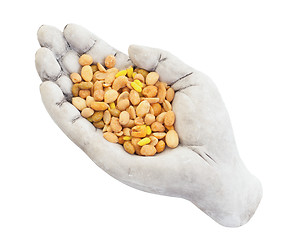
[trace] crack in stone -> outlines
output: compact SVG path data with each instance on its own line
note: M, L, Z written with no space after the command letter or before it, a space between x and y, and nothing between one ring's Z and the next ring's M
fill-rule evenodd
M185 78L191 75L192 73L193 75L193 72L189 72L191 73L186 74L183 76L170 83L171 86L174 87L172 85Z

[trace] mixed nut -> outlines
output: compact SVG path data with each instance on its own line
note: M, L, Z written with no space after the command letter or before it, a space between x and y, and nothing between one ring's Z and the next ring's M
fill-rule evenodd
M175 117L171 104L175 93L173 89L165 83L159 81L159 74L156 72L149 72L143 69L130 67L121 71L115 67L116 60L114 56L110 55L105 58L104 66L99 63L93 66L93 58L87 54L83 54L79 59L79 64L82 66L81 73L71 73L70 77L73 82L72 93L73 93L72 104L80 111L82 116L92 123L97 128L102 129L104 138L109 142L122 144L126 152L146 156L152 156L163 151L166 145L171 148L176 148L179 143L179 138L177 133L174 129Z

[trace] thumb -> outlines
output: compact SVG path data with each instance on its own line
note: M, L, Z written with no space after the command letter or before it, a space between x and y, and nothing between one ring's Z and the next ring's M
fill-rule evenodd
M128 50L129 56L132 61L137 67L145 69L149 71L154 71L158 73L161 81L165 82L170 85L177 83L178 81L185 80L195 72L195 69L187 65L179 59L170 53L166 51L160 49L143 46L135 45L131 45Z

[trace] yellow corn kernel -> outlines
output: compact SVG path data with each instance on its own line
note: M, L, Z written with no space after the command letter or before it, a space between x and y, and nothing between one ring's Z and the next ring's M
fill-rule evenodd
M150 127L151 126L146 126L146 134L149 135L153 132L152 131Z
M133 70L133 68L131 67L127 69L127 76L130 78L132 78Z
M136 83L135 82L131 82L131 86L138 92L142 92L142 88Z
M124 135L123 140L131 140L132 137L130 136L125 136Z
M137 73L138 72L133 72L132 74L132 78L134 78Z
M115 103L113 102L109 104L110 109L115 109Z
M115 76L115 78L119 77L120 76L125 76L127 74L127 70L122 70L118 72Z
M143 146L150 143L151 140L147 137L146 137L142 139L137 143L139 146Z
M134 80L135 83L142 88L143 86L143 84L138 80Z

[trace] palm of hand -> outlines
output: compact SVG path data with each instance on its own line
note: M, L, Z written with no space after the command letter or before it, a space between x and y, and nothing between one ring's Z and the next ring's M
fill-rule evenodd
M144 191L188 199L219 223L226 226L239 226L247 222L254 213L261 198L262 193L261 186L258 180L248 172L240 159L236 146L227 112L220 96L213 82L205 75L186 65L169 53L162 50L136 46L130 46L129 51L130 57L112 48L103 41L83 28L72 24L66 26L63 33L53 27L43 26L38 30L38 38L42 47L36 52L36 65L39 75L43 81L40 87L42 99L49 114L70 139L76 143L95 163L109 174L125 184ZM107 55L112 54L116 56L117 68L121 69L132 65L159 73L161 81L166 82L173 87L176 92L173 104L173 109L177 118L175 126L180 138L180 145L175 149L167 149L163 152L153 157L144 157L128 154L118 145L107 142L102 136L102 132L97 130L85 119L81 117L79 111L68 102L71 98L71 81L68 76L72 72L78 72L80 68L78 61L79 55L87 52L93 56L95 62L103 62Z

